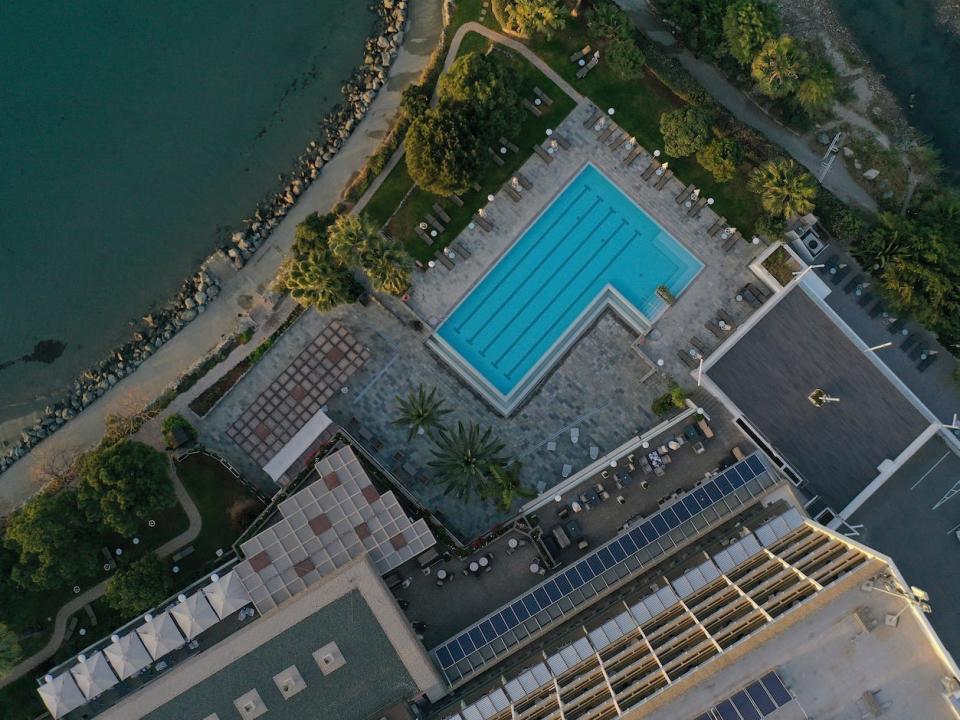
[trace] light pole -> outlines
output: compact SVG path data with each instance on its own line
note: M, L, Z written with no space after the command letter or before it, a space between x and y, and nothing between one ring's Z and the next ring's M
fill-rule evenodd
M869 347L866 350L866 352L875 352L878 350L893 346L892 342L888 341L875 346Z

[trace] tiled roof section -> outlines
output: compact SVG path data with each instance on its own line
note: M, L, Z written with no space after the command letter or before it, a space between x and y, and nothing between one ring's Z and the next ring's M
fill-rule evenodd
M265 466L331 397L342 389L371 356L369 350L358 342L341 322L333 320L290 364L239 417L228 429L227 434L261 467Z
M282 519L241 545L246 559L234 569L260 613L267 612L358 555L367 553L383 575L437 542L423 519L413 522L406 516L392 491L379 494L351 448L346 447L317 462L318 479L278 504Z

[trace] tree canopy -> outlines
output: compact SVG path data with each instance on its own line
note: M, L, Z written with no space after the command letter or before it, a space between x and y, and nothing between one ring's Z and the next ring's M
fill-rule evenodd
M416 392L412 391L406 397L396 396L396 402L400 415L393 421L395 425L407 427L408 431L408 440L412 440L417 434L429 433L433 430L441 428L442 417L448 414L452 411L444 406L443 401L436 397L436 388L431 388L428 394L423 385L419 385Z
M627 80L639 77L643 74L643 69L646 63L646 57L635 41L628 37L623 37L612 40L607 49L605 57L609 65L616 75L622 79Z
M770 214L787 218L794 217L812 212L817 191L817 186L812 176L791 160L773 160L765 163L755 170L749 181L751 189L760 196L762 206Z
M755 57L766 42L776 36L779 31L779 19L775 7L763 0L737 0L727 7L723 19L723 33L728 52L743 65L750 65Z
M773 98L783 98L795 92L799 86L804 75L807 71L808 61L807 55L789 34L766 41L752 62L751 74L761 92Z
M479 52L473 52L460 56L440 79L438 86L438 99L441 104L455 106L469 122L477 137L486 142L493 142L509 128L522 120L521 98L518 93L516 81L498 54L487 55Z
M687 46L697 53L702 53L712 57L721 54L723 46L723 21L729 0L659 0L657 6L665 18L677 27Z
M695 153L705 146L711 139L711 113L703 107L688 106L662 113L660 117L660 130L664 140L664 149L667 154L676 157L684 157Z
M597 40L614 40L618 38L628 38L630 34L630 21L625 12L613 2L605 1L594 4L587 14L587 21L588 33L591 38Z
M70 488L55 492L41 492L12 514L8 519L4 537L5 542L18 557L11 571L11 578L18 586L31 590L49 590L70 586L95 575L100 567L98 556L99 533L78 510L76 492Z
M173 592L173 583L170 574L156 554L151 552L125 567L120 568L109 580L105 590L104 599L111 608L128 617L132 617L154 607L165 600Z
M551 37L553 32L564 28L568 14L569 14L561 0L506 0L505 11L507 29L512 33L525 37L530 37L536 34L544 34L547 38Z
M292 298L301 305L315 308L322 313L341 305L351 303L358 298L362 289L357 283L350 271L336 262L325 247L315 247L298 254L286 268L279 281L290 293Z
M164 454L143 443L130 440L122 440L114 444L91 451L81 460L80 479L77 489L77 500L89 519L127 537L133 536L141 525L156 514L176 504L176 498L169 474L169 464Z
M809 114L813 116L821 115L830 109L836 95L836 73L832 65L826 62L820 61L812 64L795 91L795 98L798 104Z
M492 427L482 431L477 423L466 427L459 421L454 431L442 430L436 435L436 446L432 451L434 458L427 464L436 471L439 481L447 486L444 494L454 493L458 498L468 499L475 491L483 497L488 488L490 467L495 465L502 466L506 464L506 458L500 455L505 446L493 434Z
M12 629L5 624L0 623L0 677L5 675L18 663L22 656L22 650L16 634Z
M739 142L731 138L720 138L711 142L697 153L697 160L705 169L709 171L718 182L725 182L730 180L735 176L742 159L742 149Z

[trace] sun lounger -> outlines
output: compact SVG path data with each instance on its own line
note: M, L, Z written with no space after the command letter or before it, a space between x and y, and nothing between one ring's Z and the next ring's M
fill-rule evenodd
M703 343L696 336L692 336L690 340L691 346L697 350L705 358L709 353L709 351Z
M502 167L504 165L504 161L501 157L500 154L493 149L489 147L487 149L493 158L494 161L497 165Z
M554 132L552 138L556 140L559 146L565 150L568 150L571 146L571 142L562 134L558 132Z
M501 136L499 139L499 143L503 146L506 147L513 152L518 152L519 150L518 146L517 146L505 137Z
M868 314L870 318L876 318L886 311L886 303L881 299L876 302L870 310Z
M638 144L631 150L624 159L624 165L628 167L633 164L638 157L643 153L643 148Z
M901 333L905 326L905 322L901 319L896 319L888 325L888 332L892 335L897 335Z
M476 192L481 192L482 189L478 182L473 182L471 185L472 189Z
M710 227L707 232L709 236L713 237L721 231L725 227L727 222L725 217L718 217Z
M749 292L749 284L741 289L738 295L743 301L745 301L755 309L761 307L762 303L759 299L758 300L750 290Z
M753 284L748 282L745 286L746 289L754 294L755 297L762 303L766 301L770 297L770 293L760 288ZM739 233L735 236L739 237Z
M418 225L415 227L415 231L422 241L428 245L433 245L433 238L430 237L429 234Z
M916 333L912 333L900 344L900 349L904 351L904 352L908 352L915 346L918 341L918 337Z
M449 270L454 269L454 265L452 261L448 258L446 254L438 251L435 255L435 257L439 263Z
M461 255L465 258L471 257L471 253L464 244L456 240L452 245L455 251Z
M616 128L613 123L609 123L600 133L597 140L601 143L605 142L612 134Z
M426 222L434 227L437 231L439 233L443 232L446 227L430 214L427 214L425 217Z
M461 197L455 193L448 196L451 201L459 207L465 206Z
M656 171L660 167L660 163L655 159L653 159L648 167L644 171L641 176L641 180L646 181L650 179L650 178Z
M599 60L599 56L593 56L589 62L578 71L576 75L577 79L582 79L598 64Z
M536 153L542 160L548 164L552 162L553 158L540 144L535 144L533 149Z
M709 320L705 322L705 326L716 338L721 339L725 337L725 331L721 329L715 320Z
M833 285L839 285L843 280L850 272L850 266L848 265L844 267L838 267L836 272L831 277L831 281Z
M872 302L875 296L869 292L864 292L861 296L858 302L859 306L864 308Z
M574 53L570 56L570 62L574 63L580 60L590 53L592 47L588 44L578 51Z
M611 142L610 147L612 151L616 151L629 137L627 133L623 131L619 137Z
M505 193L515 202L519 202L521 200L521 196L508 182L502 188Z
M698 217L703 209L707 204L708 199L704 197L700 197L692 206L687 212L688 216L696 218Z
M820 274L825 274L829 273L830 269L834 267L838 264L839 258L838 254L832 254L824 263L824 267L817 269Z
M534 92L540 99L545 105L551 105L553 101L544 91L539 88L536 85L533 89Z
M691 183L686 186L676 197L676 203L681 204L689 198L691 194L695 189L695 185Z
M716 314L717 318L724 321L725 324L731 328L731 330L736 328L736 324L732 317L723 309L719 309Z
M599 109L595 109L594 113L585 121L583 126L586 128L588 127L592 127L604 116L604 112Z
M533 188L533 185L527 177L518 171L514 176L522 187L529 190Z
M863 275L858 273L845 285L844 290L845 294L849 294L854 291L854 289L862 283L864 279Z
M486 232L490 232L493 228L493 224L488 220L479 214L475 214L472 218L472 222L473 222L482 229Z
M736 244L738 239L738 233L732 233L723 241L722 248L725 252L729 252Z
M909 353L909 356L911 359L916 361L929 354L929 349L927 345L921 342L914 347Z
M659 191L663 189L671 179L674 175L673 171L668 168L660 177L660 179L655 183L654 188Z
M436 203L432 205L432 209L437 216L444 222L448 224L452 221L449 216L443 209L440 205Z
M574 427L570 429L570 438L572 443L577 444L579 440L580 435L580 431L578 427Z
M540 109L526 98L522 99L522 103L527 110L529 110L534 117L541 117L542 113Z
M925 372L935 361L938 355L936 353L928 352L927 357L922 359L917 365L919 372Z
M678 350L677 353L679 358L691 369L696 369L699 365L699 361L691 356L688 352L682 350Z

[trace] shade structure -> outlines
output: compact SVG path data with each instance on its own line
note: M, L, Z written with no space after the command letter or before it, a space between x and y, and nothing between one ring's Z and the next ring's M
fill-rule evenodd
M122 681L134 675L151 664L152 660L136 632L131 632L117 640L103 650L103 653L117 675Z
M73 675L77 685L87 699L93 699L117 684L118 680L103 653L98 651L89 657L81 660L69 670Z
M39 686L38 692L47 709L54 718L59 718L87 702L70 672L66 672Z
M170 614L174 619L187 640L192 640L202 632L220 620L201 591L198 591L181 602L171 609Z
M183 646L186 641L170 615L166 611L149 620L139 627L136 631L150 655L155 660Z
M209 603L220 619L231 613L241 609L252 602L246 590L235 573L231 572L208 585L203 590Z

